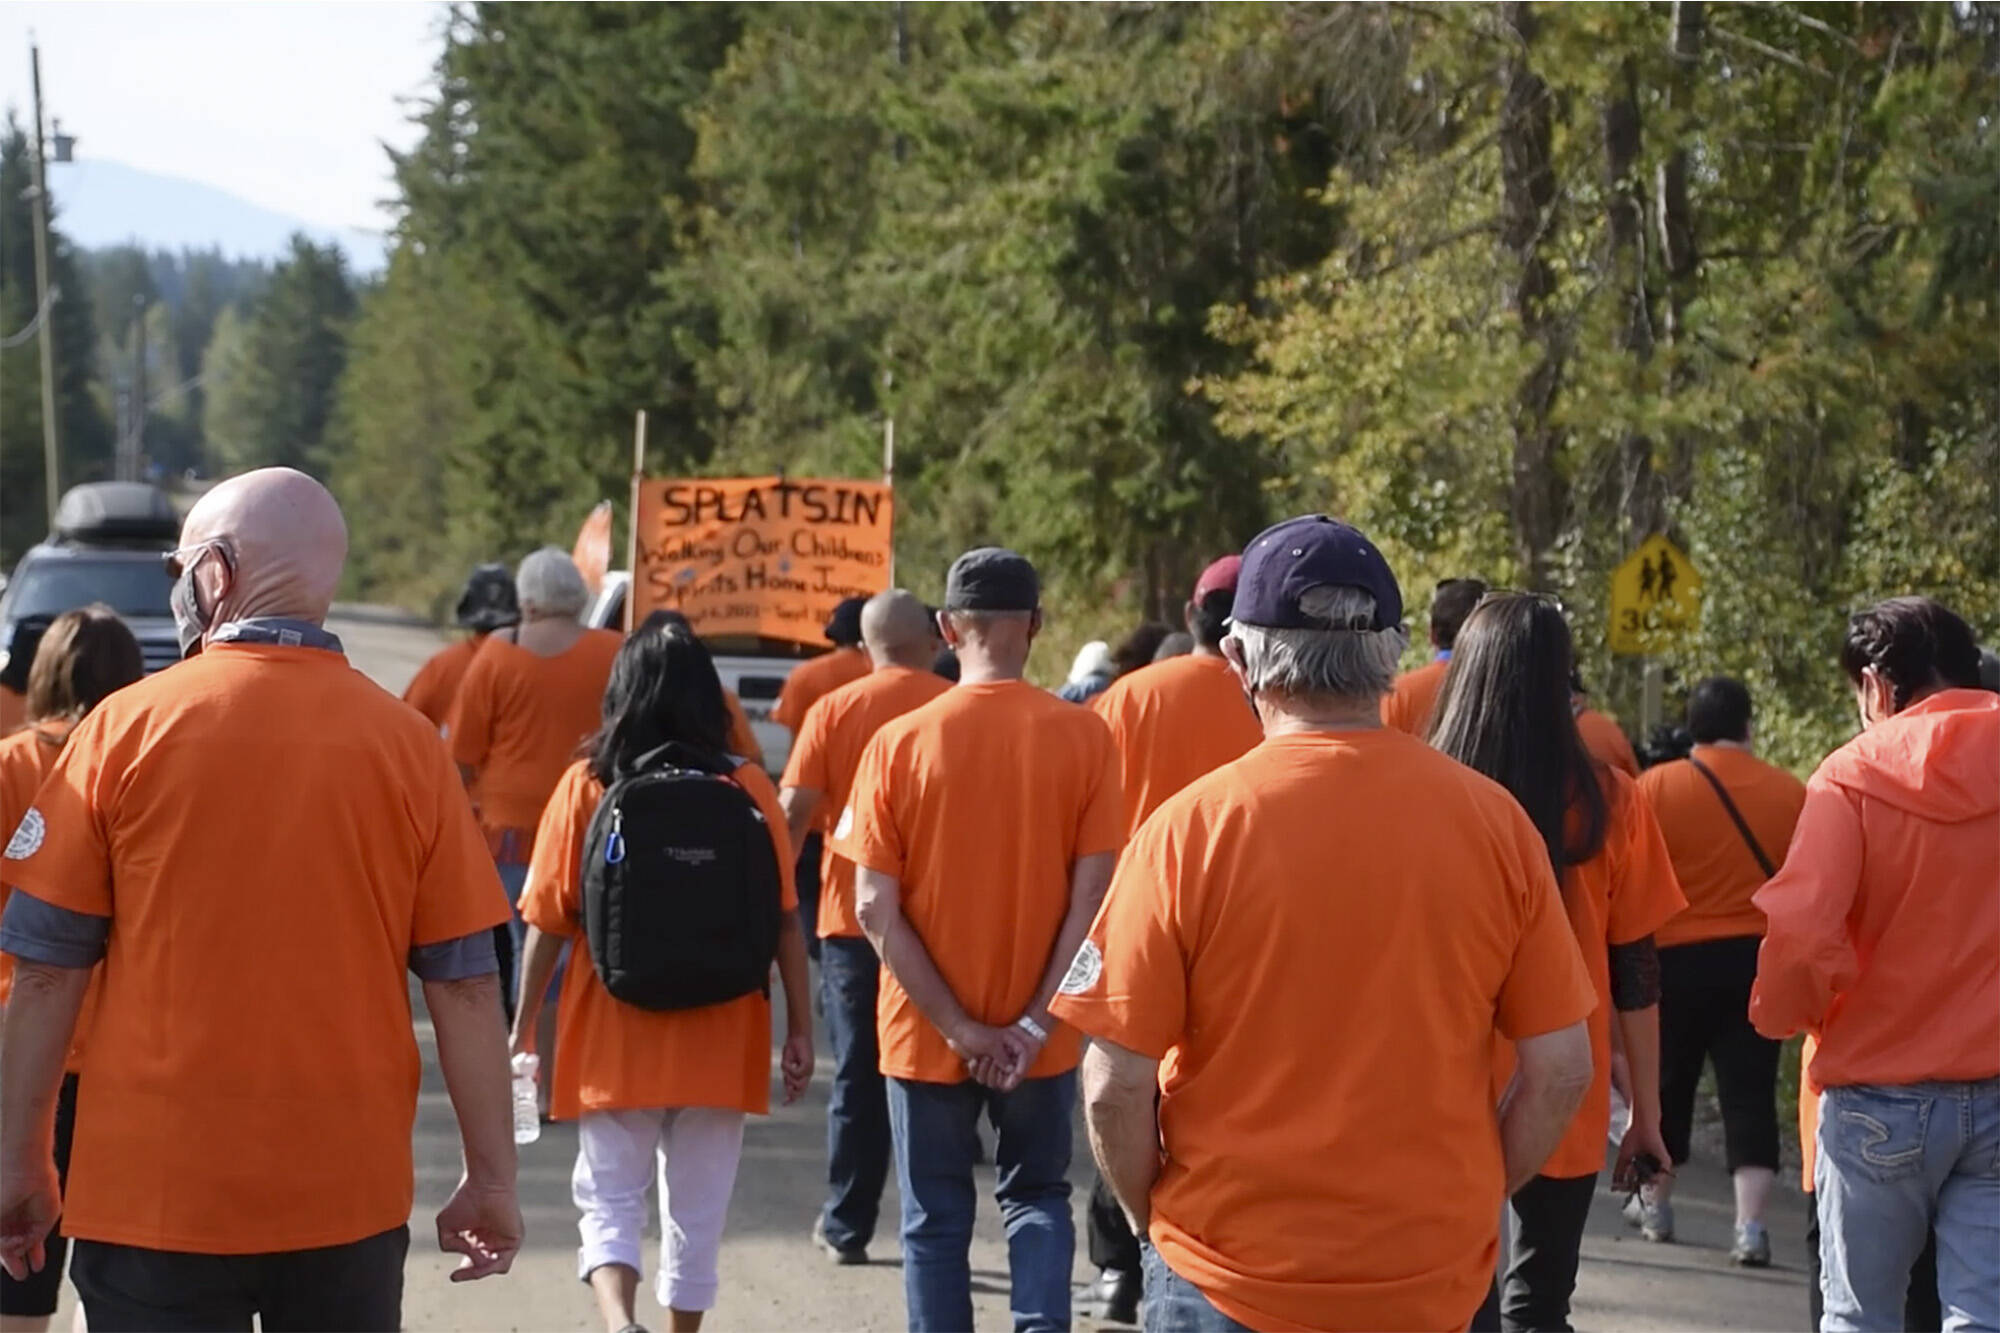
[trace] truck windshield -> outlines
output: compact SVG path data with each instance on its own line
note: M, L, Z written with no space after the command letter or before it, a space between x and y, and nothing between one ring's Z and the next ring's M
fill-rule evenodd
M105 603L122 617L170 617L169 596L173 584L156 554L140 557L119 558L82 556L57 560L35 560L20 572L10 588L9 613L15 619L36 615L55 615L94 603Z

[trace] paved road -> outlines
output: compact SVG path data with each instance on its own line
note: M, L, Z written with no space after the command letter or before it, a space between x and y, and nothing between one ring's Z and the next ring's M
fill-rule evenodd
M751 1123L722 1258L723 1294L710 1326L716 1329L894 1329L902 1326L903 1310L892 1225L876 1246L877 1264L860 1269L832 1269L808 1244L807 1235L821 1191L827 1062L823 1053L820 1074L803 1103ZM1775 1201L1778 1268L1757 1275L1730 1269L1726 1257L1731 1220L1727 1181L1718 1168L1695 1165L1684 1176L1677 1204L1682 1245L1646 1246L1623 1229L1610 1196L1601 1197L1586 1244L1575 1321L1583 1329L1779 1329L1800 1327L1805 1317L1799 1196L1787 1188ZM418 1201L406 1297L406 1321L411 1329L512 1330L593 1329L595 1308L574 1274L575 1218L567 1190L575 1143L573 1128L558 1125L522 1153L520 1180L529 1241L511 1277L462 1286L447 1284L448 1264L427 1237L432 1217L457 1177L455 1130L433 1059L428 1061L416 1133ZM358 665L397 691L440 640L426 629L366 614L343 616L335 625ZM979 1323L990 1330L1008 1327L1004 1246L987 1180L973 1258ZM1075 1178L1080 1198L1088 1179L1080 1134ZM642 1318L660 1328L664 1314L642 1302ZM429 1052L430 1035L419 1008L419 1035ZM893 1183L884 1216L895 1216Z

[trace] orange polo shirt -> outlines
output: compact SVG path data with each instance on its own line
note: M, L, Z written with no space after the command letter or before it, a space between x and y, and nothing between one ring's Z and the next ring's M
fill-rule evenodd
M86 1056L63 1229L77 1238L162 1250L244 1255L347 1244L406 1223L413 1201L412 1139L421 1065L412 1025L407 969L411 948L481 933L508 919L508 905L457 776L432 726L332 652L306 647L221 642L189 661L113 694L79 725L35 798L44 836L6 860L0 878L58 907L111 919L99 1007Z
M1427 736L1439 694L1449 667L1449 660L1439 659L1397 677L1390 693L1382 701L1381 717L1383 724L1419 738Z
M481 645L479 637L467 637L449 645L427 660L405 690L403 699L441 729L447 726L460 685Z
M547 934L576 939L579 952L569 965L558 1002L555 1062L551 1075L551 1111L558 1119L572 1119L586 1112L700 1106L760 1113L768 1112L772 1026L769 996L758 992L719 1004L672 1011L653 1011L622 1003L610 995L592 963L584 940L581 864L590 823L604 794L585 761L577 761L562 776L542 818L521 909L524 920ZM783 815L770 779L754 761L737 767L732 777L754 799L765 818L781 870L781 909L796 911L797 900Z
M5 686L0 686L0 735L7 735L26 723L26 705L25 696Z
M1617 722L1607 715L1596 710L1585 708L1576 713L1576 722L1586 748L1599 762L1608 765L1633 778L1639 777L1641 770L1631 743Z
M1593 1175L1603 1168L1610 1113L1611 1028L1614 1014L1610 985L1609 946L1633 942L1655 932L1686 907L1659 826L1633 781L1614 769L1600 768L1598 774L1607 801L1607 822L1603 844L1594 858L1566 869L1561 886L1564 906L1598 1001L1589 1021L1594 1073L1592 1085L1566 1135L1539 1173L1555 1179ZM1515 1062L1510 1043L1503 1042L1496 1063L1500 1076L1494 1087L1496 1099L1511 1078Z
M0 738L0 835L0 845L10 838L32 804L34 796L55 762L73 726L66 721L49 721ZM94 970L74 1030L65 1068L72 1073L80 1069L83 1049L99 998L100 973ZM12 955L0 953L0 1006L5 1004L11 993L15 961ZM0 910L4 910L11 886L0 877Z
M1779 873L1754 896L1769 921L1750 1004L1750 1018L1759 1031L1776 1039L1805 1028L1819 1037L1810 1076L1821 1087L1980 1080L2000 1075L2000 842L2000 696L1965 688L1937 693L1869 728L1826 759L1812 777L1790 853Z
M814 703L843 686L870 674L871 662L866 652L858 647L842 647L797 664L786 678L777 701L771 712L771 719L798 735Z
M497 636L488 636L466 672L449 724L451 753L458 763L475 771L481 822L489 829L535 829L551 792L584 741L601 726L603 695L623 637L610 630L587 630L565 653L547 658Z
M1233 1319L1257 1329L1464 1329L1494 1274L1505 1168L1490 1092L1495 1034L1536 1036L1580 1022L1597 1003L1537 831L1505 789L1394 729L1277 736L1171 797L1127 845L1105 903L1052 1008L1066 1023L1146 1056L1160 1058L1162 1169L1152 1195L1151 1238L1169 1264ZM1358 834L1328 841L1335 826Z
M927 671L887 665L824 696L808 712L790 754L781 786L821 792L818 816L845 809L865 745L883 724L931 701L950 687L950 683ZM823 847L817 932L822 937L858 938L864 934L855 912L854 865L827 845Z
M1106 722L1120 754L1125 830L1128 838L1161 803L1195 779L1244 754L1263 739L1262 727L1232 668L1222 657L1190 654L1156 663L1120 678L1088 704Z
M1035 1001L1070 901L1072 869L1081 857L1119 850L1123 820L1117 751L1103 722L1091 711L1017 680L954 686L931 702L884 725L867 745L832 843L840 856L899 880L901 909L961 1006L979 1023L1010 1025ZM877 1004L882 1073L904 1079L943 1083L965 1081L969 1071L885 967ZM1073 1027L1057 1025L1028 1076L1048 1078L1076 1067L1082 1042Z
M1685 759L1648 768L1638 779L1639 790L1657 819L1688 907L1656 932L1656 943L1662 947L1764 933L1764 918L1750 900L1765 881L1764 872L1710 783ZM1805 785L1789 773L1734 748L1702 745L1692 752L1722 783L1771 863L1783 863L1805 796Z

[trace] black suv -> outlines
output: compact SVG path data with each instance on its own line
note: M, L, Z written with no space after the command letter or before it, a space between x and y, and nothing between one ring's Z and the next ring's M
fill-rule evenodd
M0 595L0 654L11 651L17 624L44 624L60 613L94 603L105 603L123 618L139 642L148 674L174 663L180 656L169 600L171 584L160 557L177 544L180 518L169 496L158 488L137 482L102 482L73 487L59 504L55 533L25 554Z

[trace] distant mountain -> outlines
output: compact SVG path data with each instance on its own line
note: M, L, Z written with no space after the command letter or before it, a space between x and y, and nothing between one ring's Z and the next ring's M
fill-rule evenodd
M290 236L301 231L320 244L337 243L346 254L351 271L361 275L377 272L385 262L386 235L361 229L323 227L250 203L215 187L189 180L155 174L114 162L93 159L51 166L51 185L57 208L57 225L74 244L88 250L134 242L149 249L219 249L229 258L273 260L285 254Z

